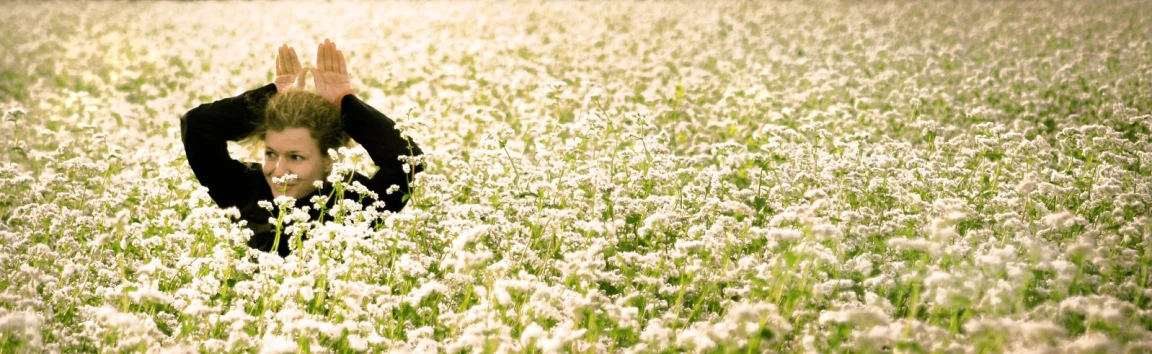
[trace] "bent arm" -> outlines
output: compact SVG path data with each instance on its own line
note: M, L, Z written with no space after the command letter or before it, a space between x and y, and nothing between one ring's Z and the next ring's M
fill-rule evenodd
M276 85L270 84L233 97L226 98L210 103L202 104L191 110L181 117L181 136L189 164L201 185L207 187L212 198L222 208L236 206L241 195L247 191L241 182L247 167L242 163L231 158L227 150L227 141L234 141L243 138L252 132L269 97L276 93Z
M379 170L364 185L379 195L381 201L385 202L385 209L395 212L400 211L406 204L405 194L410 193L409 184L415 174L423 170L423 165L417 165L405 174L403 167L405 163L398 160L398 156L418 156L424 154L416 143L401 136L400 131L396 129L394 121L350 93L341 99L341 112L345 130L352 139L363 146ZM387 189L395 184L399 189L388 194Z

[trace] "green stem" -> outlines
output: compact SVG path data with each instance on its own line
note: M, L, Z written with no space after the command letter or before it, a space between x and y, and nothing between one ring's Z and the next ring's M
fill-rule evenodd
M505 152L510 164L513 168L513 170L515 174L514 181L514 185L520 186L518 180L519 182L520 173L517 166L512 159L509 152L508 151L505 146L502 146L505 144L500 144L502 145L501 149Z

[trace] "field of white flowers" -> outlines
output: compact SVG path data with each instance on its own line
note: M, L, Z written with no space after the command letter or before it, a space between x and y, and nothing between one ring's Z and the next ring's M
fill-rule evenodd
M1152 2L719 3L559 2L535 3L4 3L0 17L0 252L0 352L82 351L327 352L1103 352L1152 352L1152 70ZM277 46L294 45L308 66L322 38L332 38L344 50L358 95L399 122L428 155L408 207L398 214L346 209L337 222L301 223L308 237L288 259L251 250L234 211L217 209L188 167L180 141L179 116L195 106L271 83ZM343 151L342 166L372 172L362 148ZM233 157L258 161L248 146L234 145Z

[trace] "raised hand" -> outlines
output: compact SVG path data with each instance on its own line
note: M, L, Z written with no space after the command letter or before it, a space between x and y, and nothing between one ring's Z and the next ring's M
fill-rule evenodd
M303 89L305 85L305 74L309 71L302 67L294 49L284 44L278 50L278 54L276 60L276 69L274 82L277 88L277 92L283 92L288 89L293 87Z
M324 43L318 45L317 49L316 68L311 68L316 86L316 92L329 101L340 107L339 101L343 96L354 92L351 88L345 59L343 53L337 49L335 44L326 38Z

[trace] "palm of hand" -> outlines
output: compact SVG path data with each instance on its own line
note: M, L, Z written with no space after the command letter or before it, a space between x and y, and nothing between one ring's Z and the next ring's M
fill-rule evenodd
M274 82L277 87L277 92L282 92L292 87L297 75L293 74L280 74L275 77Z
M348 75L334 72L314 72L315 81L318 93L327 98L334 99L336 94L338 94L345 90L350 88L350 80Z
M282 92L287 89L295 86L304 87L303 75L304 71L294 50L286 45L282 45L279 49L276 61L276 69L274 81L273 81L277 88L278 92Z
M344 95L351 92L350 81L347 70L346 62L343 53L336 48L335 44L326 39L324 43L318 45L317 50L316 68L311 69L315 82L317 93L329 101L339 106L338 100Z

